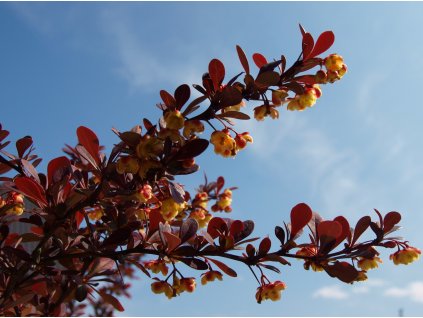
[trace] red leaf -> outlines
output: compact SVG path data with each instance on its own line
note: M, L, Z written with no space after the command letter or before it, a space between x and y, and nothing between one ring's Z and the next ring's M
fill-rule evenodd
M242 65L247 75L248 74L250 73L249 64L245 54L241 47L237 45L236 47L239 58Z
M49 185L62 179L64 169L70 168L71 163L69 159L64 156L62 156L51 160L48 165L47 169L48 183Z
M311 209L308 205L304 203L301 203L296 205L296 206L292 208L290 218L291 216L291 228L290 239L293 239L298 232L306 226L311 219L313 214Z
M99 140L95 133L90 129L84 126L81 126L77 128L77 130L78 142L85 148L95 161L98 165L100 163L100 159L99 152L100 148L99 144Z
M214 90L216 91L218 90L220 85L224 78L225 74L225 69L223 64L220 60L216 59L213 59L209 64L209 75L212 81L214 86Z
M175 91L175 94L174 94L176 102L176 107L179 111L181 109L183 105L187 102L190 97L190 87L186 84L182 84L184 85L180 85Z
M388 213L387 213L384 218L383 225L383 232L386 233L390 231L396 224L400 222L401 218L401 214L397 212L393 211Z
M225 264L217 260L209 258L206 259L210 261L213 263L220 269L229 276L233 277L237 277L237 273L231 268Z
M224 178L225 177L220 176L217 178L216 185L216 191L218 194L223 187L225 183Z
M48 295L48 293L46 281L41 281L36 283L31 286L32 291L36 293L37 295L46 296Z
M213 239L214 239L220 235L222 233L227 233L228 231L227 225L226 223L222 218L218 217L213 217L208 224L207 231Z
M268 63L266 59L262 54L258 53L254 53L252 57L253 57L253 60L257 67L260 68Z
M266 255L269 251L271 247L271 240L267 237L266 237L260 242L258 254L261 255Z
M18 153L19 158L22 158L24 155L25 151L29 148L30 148L33 143L32 137L28 136L26 136L16 141L16 146Z
M148 235L150 236L159 228L159 224L161 223L165 223L165 221L162 216L159 209L153 209L149 214L149 222L150 220L149 227L149 231Z
M312 51L306 58L312 58L319 55L324 52L328 50L333 44L335 40L334 32L330 31L324 31L319 37Z
M75 217L77 229L79 229L79 227L82 222L84 218L84 214L82 212L78 211L75 213Z
M303 35L302 44L303 56L303 60L305 60L310 57L309 56L313 49L314 45L314 40L311 34L310 33L306 33Z
M168 253L174 250L175 248L181 244L181 239L178 237L168 232L163 232L164 235L167 242L167 251Z
M124 310L123 306L121 304L118 299L113 296L112 295L100 292L101 297L102 297L105 302L110 304L117 310L121 312L125 311Z
M238 234L243 231L244 227L244 226L243 222L239 220L234 220L236 221L233 221L230 227L230 235L234 236L234 237Z
M15 178L14 182L18 190L20 191L26 196L36 201L40 204L44 206L47 206L48 204L45 196L45 192L41 185L37 183L33 180L27 177L18 177L16 178Z
M307 33L301 24L299 24L299 26L302 36L306 35L304 34Z
M352 236L350 227L349 223L346 218L342 216L339 216L334 219L334 220L340 223L342 227L342 234L339 236L335 245L335 247L339 245L343 240L347 238L349 243L351 240L351 236Z
M43 236L44 234L43 228L42 227L34 226L32 227L31 228L32 233L36 234L40 236Z
M341 224L337 221L323 221L319 223L317 228L320 241L320 253L326 253L333 249L338 239L342 234L343 229Z
M369 227L371 220L372 219L368 216L364 216L358 221L354 230L353 237L351 244L352 246L357 240L364 232Z
M342 261L342 262L337 261L332 265L324 266L325 271L332 277L335 277L346 283L351 283L356 280L357 276L358 276L358 272L350 263Z
M167 107L172 109L176 106L176 102L174 97L171 94L164 90L161 90L160 93L160 95L164 103Z

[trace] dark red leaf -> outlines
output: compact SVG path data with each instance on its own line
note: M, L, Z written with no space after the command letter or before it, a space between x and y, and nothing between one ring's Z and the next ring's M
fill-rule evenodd
M270 86L274 86L278 84L280 77L280 75L276 72L272 71L268 71L266 72L260 73L257 77L255 81L256 85L261 89L266 88Z
M18 177L16 178L15 178L14 182L18 190L20 191L26 196L34 200L43 206L47 206L48 204L46 198L44 189L42 188L40 184L36 183L35 181L28 177Z
M28 160L22 159L20 160L23 167L29 175L33 177L34 180L38 183L40 183L40 179L38 173L35 168Z
M190 267L197 270L206 270L209 268L206 262L196 258L178 258L178 259Z
M306 226L311 219L313 215L313 213L311 209L308 205L304 203L301 203L296 205L296 206L292 208L290 216L291 218L291 228L290 239L294 239L297 233Z
M224 108L228 106L232 106L237 105L242 102L243 97L240 91L239 90L232 86L226 86L223 90L219 105L220 108Z
M141 140L141 136L139 133L128 131L122 133L120 133L119 136L122 141L128 145L132 147L136 147L140 142Z
M26 136L16 141L16 146L19 158L21 158L23 157L26 150L30 148L33 143L32 137L28 136Z
M218 194L223 187L225 183L224 178L221 176L220 175L217 179L216 184L216 191Z
M339 216L334 219L334 221L340 222L342 229L342 233L338 238L336 242L334 247L338 246L343 240L348 239L348 242L351 242L352 236L352 235L349 223L346 218L342 216Z
M244 113L236 111L228 111L224 113L218 116L218 117L223 118L232 118L242 120L249 120L250 118L250 116Z
M252 57L253 57L253 60L257 67L260 68L268 63L266 59L262 54L258 53L254 53Z
M160 95L164 103L168 108L173 109L176 107L176 101L174 97L171 94L164 90L161 90L160 93Z
M185 103L187 102L190 97L190 88L188 85L184 84L182 85L181 85L175 90L175 94L174 94L176 102L176 109L180 110Z
M99 152L100 149L99 140L95 133L90 129L86 127L82 126L81 126L77 128L77 133L79 144L80 144L85 148L95 161L97 165L100 163L100 159Z
M207 231L213 239L214 239L223 233L227 233L228 232L228 228L226 223L222 218L218 217L213 217L208 224Z
M121 312L125 311L124 310L124 308L121 304L118 299L113 296L109 294L103 293L105 292L100 292L101 297L102 297L105 302L111 305L117 310Z
M308 56L307 54L307 58L312 58L319 55L324 52L328 50L333 44L335 40L334 32L330 31L324 31L319 37L312 51Z
M198 109L200 103L201 103L207 99L207 96L203 95L195 99L191 102L190 103L182 113L183 116L186 116L193 112L197 109Z
M182 243L188 240L193 237L196 233L197 231L199 226L197 221L194 219L190 218L188 219L182 223L180 230L180 234L179 235L182 242Z
M254 222L250 220L247 220L242 222L243 226L242 225L242 230L236 233L233 233L235 243L236 242L238 242L249 236L253 231L254 229ZM232 226L231 227L232 229Z
M225 76L225 68L223 64L220 60L216 59L213 59L209 64L209 75L213 83L214 89L216 91L218 91L219 87Z
M181 244L181 239L175 235L172 234L168 232L163 232L163 234L166 240L167 246L167 251L168 253L172 251Z
M310 33L306 33L303 35L302 44L303 56L303 60L306 60L309 56L313 49L314 44L314 40L311 34Z
M225 264L217 260L209 258L206 258L213 263L226 274L229 276L233 277L237 277L237 273L231 268Z
M269 251L271 247L271 240L267 237L266 237L260 242L259 247L258 255L266 255Z
M340 262L338 261L331 265L324 266L325 271L332 277L335 277L342 281L346 283L351 283L356 280L358 276L358 272L350 263L346 262Z
M236 220L231 223L229 232L231 233L229 234L235 237L238 234L244 229L244 225L242 221L238 220Z
M303 36L307 33L301 24L299 24L299 26L302 36Z
M5 130L1 130L1 126L0 128L0 142L4 140L9 134L9 131Z
M102 246L105 247L112 245L125 245L128 239L131 234L132 230L130 227L125 226L125 227L120 228L112 232L109 237L106 238L103 242Z
M184 195L185 197L185 191L183 188L183 187L176 183L169 182L169 187L170 193L174 201L178 203L182 203L185 202Z
M237 45L236 47L239 58L242 65L247 75L248 74L250 73L249 64L245 54L241 47Z
M318 228L318 234L320 242L320 252L324 254L328 252L335 247L337 240L341 237L343 228L341 224L337 221L323 221L319 223Z
M51 160L48 165L47 169L48 183L50 185L61 180L62 180L64 174L70 169L71 165L70 161L67 157L63 156L62 156Z
M397 212L393 211L388 213L387 213L384 218L383 225L383 232L386 233L390 231L394 226L400 222L401 218L401 214Z
M275 229L275 234L277 238L278 238L281 243L282 246L285 242L285 232L280 226L276 226Z
M352 245L356 242L359 237L366 231L370 224L371 220L372 219L368 216L364 216L358 221L354 230L353 237L351 244Z
M150 220L149 226L149 230L148 235L150 236L159 228L159 224L161 223L165 223L165 221L162 216L159 209L155 209L151 211L149 215L149 222Z
M79 227L82 222L84 218L84 214L82 212L78 211L75 214L76 227L79 229Z
M48 295L48 293L46 281L40 281L36 283L35 283L31 286L31 290L37 294L37 295L46 296Z
M292 265L286 259L278 255L273 254L269 254L262 258L263 261L269 261L278 262L282 264L283 265Z
M187 142L184 146L182 146L179 150L172 158L172 160L184 160L198 156L206 150L209 144L209 140L197 138Z

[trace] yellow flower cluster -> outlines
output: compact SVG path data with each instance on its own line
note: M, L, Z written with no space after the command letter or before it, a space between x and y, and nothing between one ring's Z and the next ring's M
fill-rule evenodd
M344 76L347 71L347 67L344 63L342 56L336 54L332 54L325 58L324 63L325 67L327 71L321 70L317 71L315 75L315 79L317 83L324 84L328 83L333 83L338 80L339 80Z
M171 197L166 199L161 202L161 207L160 212L164 219L169 222L176 218L180 212L181 213L186 207L186 202L180 203L175 202Z
M419 259L421 252L420 250L414 247L407 247L404 249L400 250L395 253L390 255L390 259L393 260L394 264L397 265L402 264L407 265Z
M235 156L238 151L244 148L248 142L252 143L253 139L247 131L241 134L237 134L235 138L230 135L229 130L226 129L221 131L215 131L211 134L211 138L210 142L214 145L214 150L216 154L220 154L224 157L231 157Z
M293 111L297 110L298 111L302 111L306 109L307 108L311 107L316 103L317 99L321 97L321 90L318 84L315 84L310 87L305 88L304 93L302 94L297 95L288 103L287 108L289 110Z
M153 293L158 294L164 293L167 298L170 299L173 297L174 297L174 292L172 286L168 283L164 281L156 281L151 284L151 289Z
M183 292L186 292L193 293L196 287L196 283L195 278L191 277L182 278L180 279L175 276L174 279L172 287L176 291L174 292L178 295Z
M212 270L202 274L201 283L202 285L206 285L208 282L212 282L216 280L222 281L223 280L223 276L221 272Z
M229 189L225 189L223 193L218 196L218 200L217 201L212 207L212 211L216 212L220 211L224 211L228 213L232 211L231 205L232 201L232 191Z
M275 301L279 300L281 297L281 291L286 289L286 284L280 281L275 281L275 282L261 286L258 289L255 296L258 303L261 303L261 301L271 299L269 300Z
M11 215L15 215L19 216L22 215L25 209L24 204L24 197L23 195L16 192L10 192L6 200L0 197L0 208L2 208L7 205L11 205L10 206L5 212L5 214Z
M266 117L270 116L272 119L276 119L279 118L279 111L274 107L270 105L260 105L262 106L255 107L254 110L254 118L259 121L263 121L265 117Z
M358 260L357 265L361 270L366 271L370 270L371 269L378 268L378 263L382 263L382 260L378 257L375 256L375 257L369 259L367 258L360 257L359 262Z
M152 271L153 273L158 274L159 272L163 274L162 275L166 276L168 272L168 268L165 261L163 260L153 260L145 263L144 264L144 265L147 269Z
M184 121L185 121L183 116L180 112L179 110L171 110L173 111L169 111L165 112L164 116L164 120L166 124L166 128L176 130L178 130L184 127Z

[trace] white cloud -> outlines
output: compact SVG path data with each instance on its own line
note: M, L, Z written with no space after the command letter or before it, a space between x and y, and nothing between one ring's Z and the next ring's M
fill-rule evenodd
M205 65L197 65L193 51L189 61L184 60L179 63L165 59L160 59L160 52L144 39L141 34L137 33L135 27L131 27L129 16L126 12L118 11L103 10L100 19L102 29L109 41L112 50L118 55L119 65L117 72L122 78L126 80L132 90L142 89L148 91L157 90L157 86L179 85L185 83L190 84L199 82L201 80L202 70L205 69Z
M405 287L401 288L397 287L393 287L388 289L385 291L385 295L388 296L400 298L405 297L409 298L413 301L421 303L423 303L423 281L417 281L409 284Z
M313 298L322 298L339 300L348 298L350 296L346 292L342 290L339 286L333 285L334 286L329 286L323 287L317 290L317 291L313 293Z
M351 289L352 293L357 294L364 294L369 293L370 289L368 286L364 286L356 285Z

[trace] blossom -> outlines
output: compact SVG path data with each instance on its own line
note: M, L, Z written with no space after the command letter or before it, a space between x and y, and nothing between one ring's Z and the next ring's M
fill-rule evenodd
M365 271L367 271L371 269L378 268L378 263L382 263L382 260L378 257L376 256L370 259L361 257L359 261L357 262L357 266L361 269Z
M366 271L362 270L364 271L358 271L358 275L356 279L354 280L358 282L360 281L364 281L368 279L367 274L366 276Z
M219 195L218 200L215 205L212 206L212 210L215 212L220 211L231 212L232 210L231 206L230 206L232 202L232 191L229 189L225 189L223 193Z
M332 54L327 57L326 57L324 61L326 69L329 71L337 71L341 69L343 67L344 63L342 56L341 56L337 54Z
M235 138L236 146L237 150L241 150L241 149L245 148L248 142L253 143L253 139L249 133L247 132L243 132L245 133L237 134Z
M196 133L200 133L204 132L204 128L205 130L203 123L199 120L188 120L190 121L185 121L184 124L183 135L187 138L188 138L195 135Z
M200 228L203 228L207 226L208 222L212 219L212 215L206 211L198 208L196 209L190 213L189 217L196 220L199 225Z
M161 154L164 148L164 141L159 139L156 137L148 135L144 135L141 139L139 143L136 148L136 153L138 157L143 159L154 158Z
M157 274L161 271L162 275L166 276L168 272L168 268L164 260L152 260L147 262L143 265L148 269L150 270L154 273Z
M145 203L148 201L153 197L153 193L151 185L145 184L137 191L135 195L137 200L141 202L141 203Z
M158 294L164 293L168 299L170 299L175 296L174 295L174 294L172 286L168 283L164 281L156 281L158 282L153 282L151 285L151 289L153 293Z
M284 102L286 97L288 97L288 95L287 91L283 90L276 90L272 91L272 102L275 106L279 106L280 105Z
M421 254L420 250L414 247L406 247L405 249L397 251L396 253L390 255L390 259L393 260L394 264L397 265L401 264L408 265L408 264L413 262L419 258Z
M119 174L130 173L135 174L138 172L139 166L138 160L136 158L129 156L123 156L125 157L120 157L116 164L116 170Z
M196 194L192 203L193 207L200 207L203 209L207 209L208 200L209 196L208 196L207 192L200 192Z
M260 121L264 120L265 117L269 116L273 119L275 119L279 118L279 112L273 107L269 105L260 105L262 106L255 107L254 110L254 116L256 120Z
M183 116L180 112L179 110L171 110L164 113L164 120L168 129L180 130L183 126L184 128L184 121L185 121Z
M93 221L97 221L101 219L101 218L104 214L104 211L102 207L98 206L95 206L93 210L88 213L88 217Z
M258 288L256 294L256 299L258 303L261 303L261 301L269 299L273 301L278 301L281 297L281 291L286 289L286 284L280 281L275 281L275 282L264 285Z
M172 221L178 214L184 210L186 206L186 202L180 203L178 203L171 198L165 199L167 200L162 201L162 205L160 211L161 214L166 221Z
M221 131L216 131L211 134L211 142L214 146L214 150L216 154L219 154L223 156L223 157L227 157L234 156L236 147L235 140L230 136L229 131L225 130Z
M212 282L216 280L222 281L223 277L222 272L212 270L202 274L201 283L202 285L206 285L208 282Z

